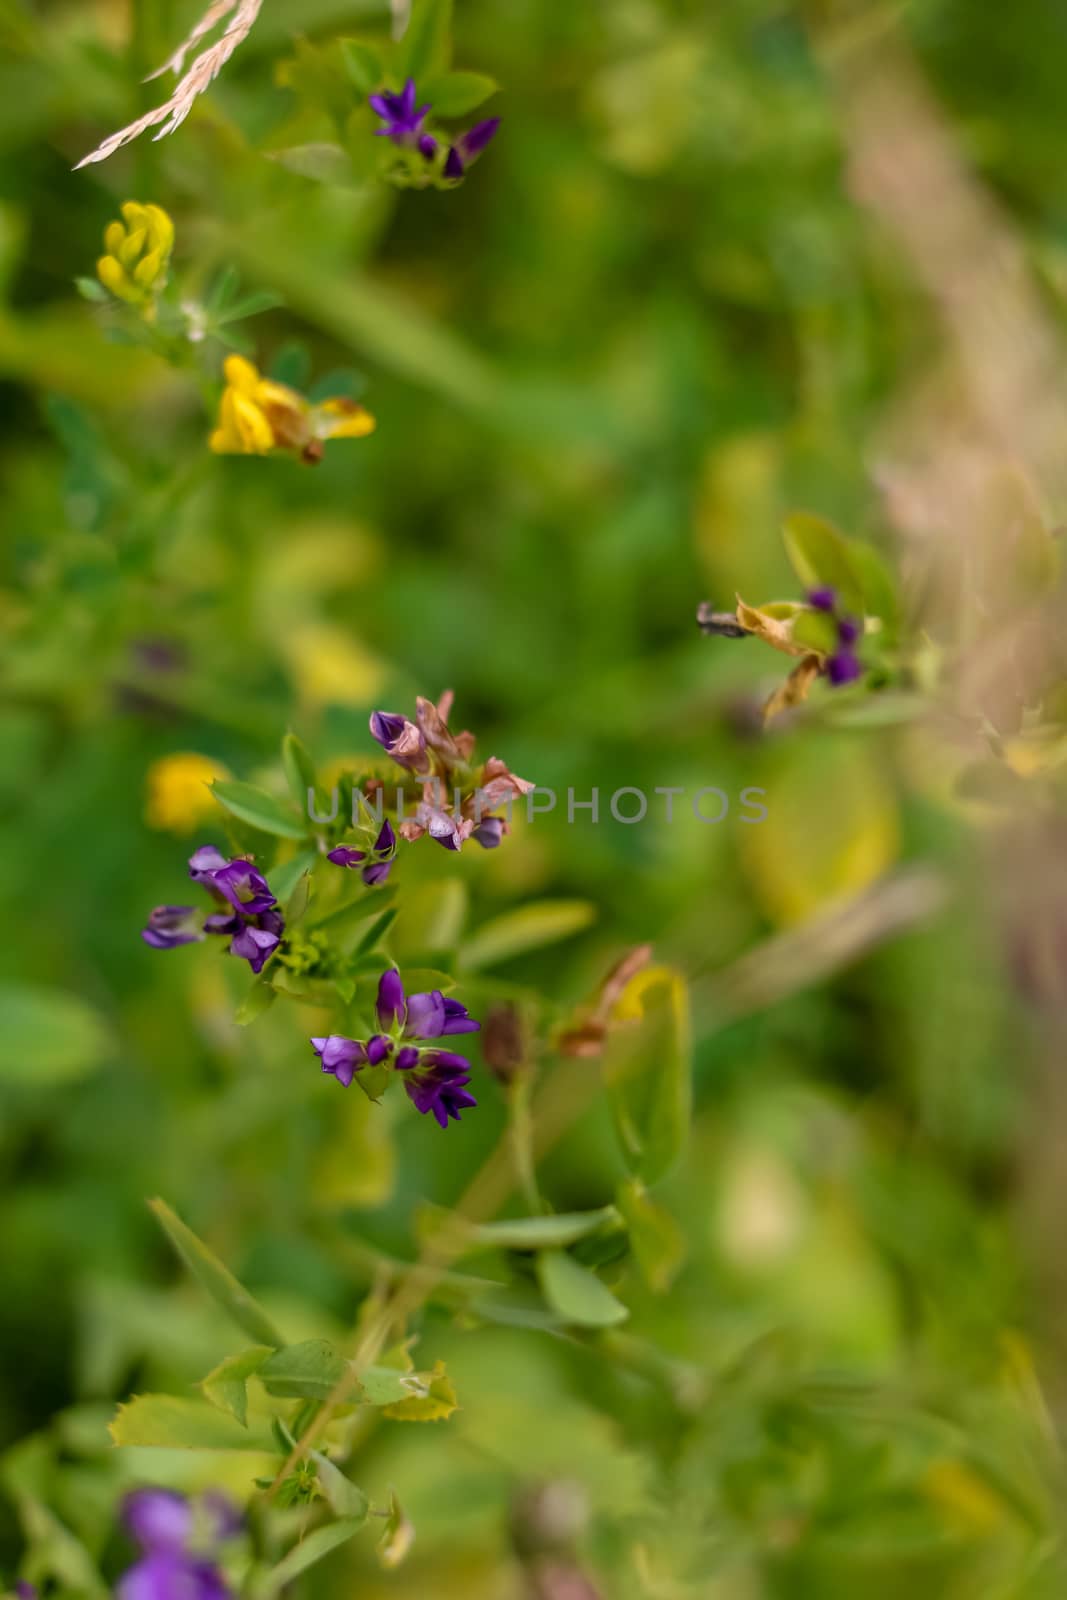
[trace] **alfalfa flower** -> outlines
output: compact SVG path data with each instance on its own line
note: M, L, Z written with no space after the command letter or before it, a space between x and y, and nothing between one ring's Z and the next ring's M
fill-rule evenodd
M854 617L839 611L837 591L831 586L822 586L809 590L806 602L814 609L832 618L836 628L837 647L827 658L825 666L826 675L831 685L837 687L853 682L862 676L863 668L855 649L861 633L860 625Z
M399 92L384 90L369 96L369 104L383 124L376 132L376 136L386 138L404 154L391 175L398 182L424 186L429 182L448 188L458 182L496 134L500 121L498 117L483 120L461 134L453 137L439 130L435 132L426 122L433 105L429 102L419 105L415 80L409 77Z
M228 769L206 756L191 752L179 752L160 758L150 767L146 776L145 820L151 828L186 835L216 813L217 804L209 788L212 782L229 778Z
M413 812L402 817L397 831L409 842L427 835L445 848L457 851L472 837L484 848L495 848L508 830L507 818L490 814L502 807L509 808L514 799L529 792L535 785L511 773L505 762L494 756L480 766L474 761L475 736L467 730L453 734L448 725L454 695L448 690L436 705L425 697L417 697L415 723L397 712L375 711L370 718L370 733L398 765L422 784Z
M338 1035L312 1038L311 1043L325 1071L347 1088L358 1073L368 1068L385 1068L400 1075L409 1098L421 1114L432 1113L441 1127L446 1128L450 1119L459 1121L461 1111L478 1104L467 1088L471 1075L471 1063L464 1057L439 1047L435 1040L479 1030L480 1024L469 1016L466 1006L436 990L406 995L399 972L391 967L380 978L376 1003L376 1018L380 1031L361 1041Z
M146 320L154 320L159 296L166 286L170 259L174 241L174 225L167 212L157 205L127 201L121 205L122 221L116 220L109 224L104 234L105 254L97 261L97 275L101 284L117 298L140 309Z
M221 454L269 455L276 451L289 452L310 465L321 460L327 440L364 437L375 430L375 417L348 397L335 397L315 404L288 386L263 377L253 363L240 355L229 355L224 364L226 387L221 399L217 425L209 440L211 451Z
M170 949L214 935L230 938L229 953L247 961L256 975L280 944L285 922L269 884L250 859L239 856L228 861L212 846L203 846L189 860L189 876L209 893L218 908L207 916L198 916L194 907L166 905L153 909L141 937L154 949Z
M360 868L362 880L369 887L381 885L388 879L397 850L397 837L387 818L383 823L372 848L368 851L340 845L327 853L327 860L336 865L347 868Z
M140 1547L141 1557L121 1578L116 1590L117 1600L227 1600L232 1591L216 1563L219 1546L239 1532L241 1522L231 1503L220 1495L210 1494L191 1502L175 1491L161 1488L143 1488L126 1495L120 1516L128 1534Z

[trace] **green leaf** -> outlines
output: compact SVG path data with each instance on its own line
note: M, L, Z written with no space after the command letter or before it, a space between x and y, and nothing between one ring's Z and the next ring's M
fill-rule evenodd
M414 78L417 86L435 73L439 73L448 67L451 57L452 0L414 0L410 20L396 53L396 71L399 79Z
M381 1566L387 1570L392 1570L401 1564L410 1550L414 1540L415 1532L414 1526L407 1517L395 1491L390 1489L389 1510L385 1528L378 1545L378 1555Z
M299 876L285 902L284 915L286 931L290 932L300 923L307 911L311 894L311 878L309 869L305 869Z
M255 981L236 1010L235 1021L240 1027L248 1026L266 1012L276 999L276 992L271 981L261 977Z
M303 840L309 831L307 825L294 815L290 809L270 795L252 785L240 781L216 781L210 786L215 797L232 814L263 832L276 836Z
M469 895L466 883L460 878L450 877L414 886L407 886L401 916L396 930L395 949L401 963L410 958L451 952L459 942L467 919Z
M81 998L63 990L14 982L0 983L0 1081L48 1087L82 1078L100 1065L113 1046L108 1029L96 1012Z
M861 582L866 615L879 617L885 625L884 637L894 638L899 623L900 609L895 576L881 553L864 541L853 539L845 542L850 564Z
M260 1425L247 1429L236 1419L203 1400L160 1394L146 1394L120 1406L109 1430L115 1445L175 1449L216 1450L275 1453L276 1447L270 1430Z
M286 1341L272 1323L266 1313L227 1268L159 1197L149 1202L150 1207L184 1264L205 1290L244 1332L257 1343L280 1349Z
M461 970L475 971L566 939L590 926L597 916L597 908L592 903L580 900L546 900L528 904L515 911L506 913L485 924L473 935L459 955L457 963Z
M629 1313L597 1276L560 1249L541 1252L537 1259L538 1278L547 1303L567 1322L581 1326L604 1327L616 1325L627 1319Z
M357 957L377 948L397 917L399 911L394 907L389 907L373 920L367 929L361 936L352 952L353 957Z
M269 878L271 887L279 903L285 904L296 890L302 879L313 870L319 859L319 853L315 850L306 850L300 852L289 861L270 869Z
M797 612L792 621L790 629L791 638L797 643L826 655L832 654L837 646L837 629L835 621L829 614L812 609L802 609Z
M199 1386L206 1399L213 1405L236 1418L243 1428L247 1426L247 1379L260 1368L273 1353L271 1346L258 1345L227 1358L200 1382Z
M317 1529L305 1537L270 1571L257 1577L253 1591L258 1600L271 1600L303 1573L350 1538L363 1527L366 1519L365 1515L344 1518Z
M339 187L354 187L356 181L349 155L341 145L330 142L314 142L277 151L268 152L269 158L288 170L319 183Z
M686 1257L685 1235L678 1222L666 1209L651 1197L640 1182L633 1180L618 1187L617 1204L629 1230L632 1249L643 1278L653 1293L662 1294L669 1290Z
M74 281L79 294L88 301L95 304L104 304L109 302L110 297L106 289L97 279L83 276L78 276Z
M383 82L384 66L378 54L368 46L354 39L341 39L340 46L345 67L350 80L359 93L366 96L375 91Z
M366 1520L370 1510L370 1503L365 1493L356 1485L327 1457L319 1452L311 1452L310 1457L316 1465L318 1482L322 1494L334 1515L338 1517Z
M604 1059L604 1076L621 1146L632 1172L647 1184L655 1183L673 1168L687 1141L691 1115L691 1044L688 990L683 977L672 969L660 966L646 968L627 988L627 1002L636 1009L635 1027L617 1030L611 1035Z
M328 1340L316 1339L288 1346L278 1351L259 1368L258 1375L266 1390L275 1397L326 1400L348 1370L348 1363Z
M498 82L488 75L471 71L456 71L428 81L424 87L420 86L420 92L432 106L435 115L446 118L464 116L478 107L499 89Z
M790 561L801 583L807 588L830 585L836 590L840 609L861 619L865 612L862 581L852 562L846 540L827 520L809 513L796 512L786 518L783 530L784 541Z
M282 762L292 798L302 815L307 815L308 791L317 789L317 779L315 766L309 753L297 736L290 731L283 738L281 748Z
M428 1218L431 1232L443 1230L455 1239L465 1254L481 1249L495 1249L529 1251L565 1247L604 1229L619 1225L619 1213L612 1205L590 1211L508 1219L481 1224L470 1223L457 1214L433 1209Z

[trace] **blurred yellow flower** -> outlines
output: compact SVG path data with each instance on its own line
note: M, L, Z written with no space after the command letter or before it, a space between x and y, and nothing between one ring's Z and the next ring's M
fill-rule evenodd
M376 698L387 681L388 669L381 659L367 650L344 629L332 623L314 622L293 627L286 636L283 647L293 679L302 700L314 706L329 704L362 707Z
M104 233L105 253L97 262L97 276L106 289L126 303L140 307L147 321L155 318L157 298L166 285L170 258L174 241L174 226L168 214L159 206L128 201L120 207L124 221L111 221Z
M322 458L325 440L363 437L375 430L375 418L355 402L340 396L315 404L287 386L262 377L255 365L240 355L230 355L224 363L226 387L221 400L217 427L210 437L210 447L215 453L267 455L276 450L290 451L311 465Z
M193 752L180 752L161 758L151 766L146 777L146 795L145 818L150 827L183 835L191 832L217 811L209 786L213 781L229 779L230 774L224 766L208 757Z

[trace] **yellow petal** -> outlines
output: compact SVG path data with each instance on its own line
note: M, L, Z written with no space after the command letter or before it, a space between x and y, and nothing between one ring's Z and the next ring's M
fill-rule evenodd
M144 207L147 219L149 233L161 255L165 258L169 257L174 244L174 224L168 213L161 206L149 204Z
M260 381L260 375L254 364L240 355L232 354L224 362L224 374L228 384L234 389L250 396L254 394L257 385Z
M154 249L144 256L134 269L133 275L136 282L147 288L151 287L161 275L163 268L163 261L159 249Z
M104 234L105 251L110 255L117 256L127 237L126 230L120 221L112 221L107 227Z
M217 815L217 804L208 786L214 781L227 779L230 775L226 768L206 756L191 752L180 752L161 758L150 767L146 777L146 821L151 827L183 834L191 831L207 818Z
M147 235L145 228L137 228L130 232L118 251L118 258L125 266L132 267L141 255L144 249Z
M121 264L114 256L109 255L101 258L97 263L97 275L100 281L111 293L128 303L136 304L142 300L142 293L130 279Z
M120 206L120 211L131 231L137 228L143 227L146 223L145 208L139 202L127 201Z
M275 437L269 421L261 409L246 396L231 390L230 398L234 426L240 439L243 452L253 454L268 454L274 447Z
M362 407L347 399L330 399L315 408L315 435L322 439L354 438L365 437L376 429L376 419Z

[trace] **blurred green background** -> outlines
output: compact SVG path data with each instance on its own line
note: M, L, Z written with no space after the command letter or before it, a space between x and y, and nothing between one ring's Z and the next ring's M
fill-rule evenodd
M291 726L324 763L370 753L367 714L455 688L457 724L537 784L606 800L621 785L767 789L765 824L644 821L538 819L493 854L411 851L399 947L419 948L419 895L445 876L464 883L469 927L530 897L588 898L597 921L574 940L499 971L564 1008L581 1002L625 949L644 940L694 980L696 1110L690 1155L663 1195L686 1235L687 1262L665 1298L624 1277L632 1347L453 1323L430 1311L420 1349L448 1359L463 1407L447 1424L371 1431L354 1466L361 1483L396 1486L419 1532L409 1563L385 1575L359 1540L308 1579L309 1593L506 1599L532 1593L514 1525L531 1485L564 1481L580 1508L577 1562L606 1599L810 1600L1063 1595L1059 1458L1030 1352L1037 1308L1019 1232L1020 1175L1028 1160L1026 1029L1004 974L978 839L908 730L835 729L826 719L761 736L757 707L782 670L770 653L697 634L696 602L794 595L777 528L790 508L814 509L897 556L871 472L883 423L924 362L932 318L907 269L849 195L840 111L819 50L826 9L770 0L458 0L456 60L499 79L500 135L462 187L449 193L323 188L270 161L298 112L284 69L298 31L315 43L384 26L370 3L269 0L251 36L179 134L74 174L73 161L157 97L138 80L174 47L196 6L7 0L0 7L0 455L5 533L0 558L0 882L7 918L0 1011L0 1427L6 1484L37 1482L56 1516L113 1564L105 1535L121 1485L153 1475L247 1489L246 1463L115 1461L103 1427L116 1399L146 1388L183 1392L233 1347L231 1334L177 1270L143 1203L162 1193L291 1328L344 1333L368 1284L358 1240L410 1260L413 1207L455 1198L504 1125L502 1095L482 1074L479 1111L441 1137L419 1119L323 1087L295 1006L240 1031L230 1020L243 977L199 950L151 953L138 938L149 906L181 897L188 849L222 832L209 821L185 838L146 824L146 776L164 755L199 751L241 777L275 782L278 739ZM127 197L164 204L177 223L176 271L195 288L226 260L286 303L246 325L261 364L306 359L313 380L355 369L379 428L367 442L331 444L322 465L209 457L202 390L143 351L110 342L71 280L93 270L104 226ZM895 9L962 150L1013 217L1059 323L1067 275L1062 76L1067 17L1056 0L918 0ZM708 974L905 860L934 863L953 891L937 919L771 1006L718 1010ZM564 1211L604 1204L621 1172L601 1108L574 1126L546 1164L544 1191ZM0 1571L12 1571L21 1540L11 1494L0 1516ZM27 998L54 1020L40 1055Z

